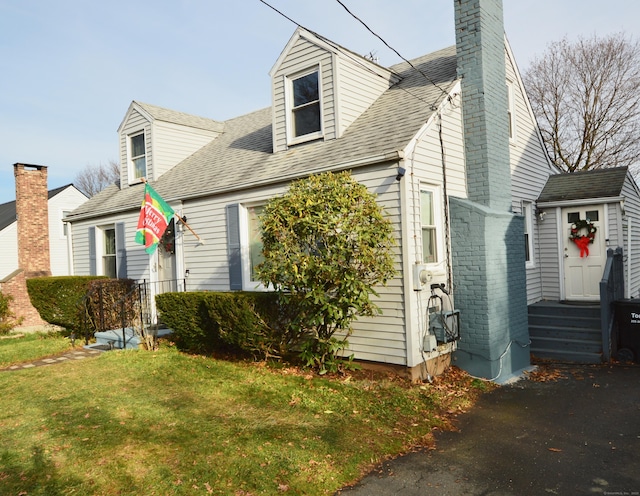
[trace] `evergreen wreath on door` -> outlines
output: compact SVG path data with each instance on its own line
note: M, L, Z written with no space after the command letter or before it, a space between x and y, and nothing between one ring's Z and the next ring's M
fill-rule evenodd
M593 243L597 229L589 219L584 220L578 220L571 225L571 229L569 239L575 243L580 248L580 257L588 256L589 252L588 245ZM587 234L585 235L580 232L585 229L587 230Z

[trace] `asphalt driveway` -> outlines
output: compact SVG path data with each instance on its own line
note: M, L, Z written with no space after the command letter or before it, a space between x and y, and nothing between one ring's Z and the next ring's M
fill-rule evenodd
M436 449L429 451L415 452L386 463L352 488L345 489L338 494L352 496L497 495L640 495L640 366L624 365L604 366L557 365L544 367L541 377L545 382L522 380L484 395L473 409L457 419L458 431L436 434Z

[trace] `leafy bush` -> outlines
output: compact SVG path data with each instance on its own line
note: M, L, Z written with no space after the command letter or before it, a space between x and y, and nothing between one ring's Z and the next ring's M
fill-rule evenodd
M200 292L189 292L187 293L165 293L156 295L156 303L160 320L173 331L172 338L181 350L196 352L206 352L215 350L219 343L219 337L209 317L206 304L204 303L205 297L208 293Z
M42 319L51 324L57 325L69 330L79 331L83 329L84 317L84 300L91 282L97 279L105 279L104 277L88 276L60 276L58 277L46 277L27 279L27 288L32 305L37 309Z
M0 334L8 334L15 326L20 324L15 319L15 315L10 309L10 303L14 298L10 295L5 295L0 291Z
M295 327L308 336L303 348L303 358L307 364L316 367L322 372L333 371L339 366L338 354L348 345L346 338L338 339L333 336L336 331L342 331L348 336L351 331L351 323L359 316L372 316L381 312L370 297L376 295L375 286L386 283L395 273L393 251L395 244L392 224L385 216L374 195L347 172L337 173L325 173L293 182L285 195L271 199L260 218L261 222L264 260L257 268L259 280L275 289L286 303L296 309Z
M162 322L173 330L173 337L178 347L189 351L206 352L225 350L248 353L261 358L282 356L288 352L291 345L297 342L298 335L292 334L290 323L291 318L288 308L280 305L278 295L274 293L228 292L198 292L194 293L167 293L156 296L156 301Z

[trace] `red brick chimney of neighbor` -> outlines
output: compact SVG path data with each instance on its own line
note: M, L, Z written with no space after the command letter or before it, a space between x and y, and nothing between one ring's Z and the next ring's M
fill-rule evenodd
M36 309L31 305L26 286L26 279L51 275L49 235L47 170L46 166L22 164L15 163L14 168L16 195L17 245L18 249L18 269L9 280L2 283L2 291L13 296L11 308L22 327L41 326L48 324L40 318Z

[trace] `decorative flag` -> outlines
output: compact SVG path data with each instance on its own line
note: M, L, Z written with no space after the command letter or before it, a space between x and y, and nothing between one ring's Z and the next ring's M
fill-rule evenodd
M161 238L174 215L174 211L149 184L145 183L145 193L140 212L135 239L137 243L145 245L145 251L149 254L154 253Z

